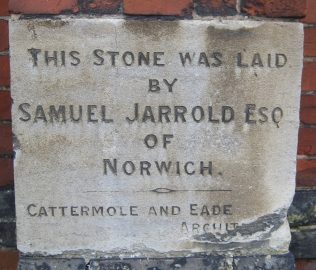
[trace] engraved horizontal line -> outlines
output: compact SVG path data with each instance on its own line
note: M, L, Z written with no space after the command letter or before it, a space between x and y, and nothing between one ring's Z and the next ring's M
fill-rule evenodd
M164 193L183 192L232 192L232 190L230 189L195 189L189 190L181 189L177 189L159 188L155 188L157 189L149 190L138 190L134 191L118 190L112 190L104 191L106 190L101 191L97 190L93 191L94 190L89 191L85 191L82 193L128 193L126 192L133 193L146 193L150 192L161 193L163 194Z
M208 190L201 189L191 190L184 190L186 189L181 190L177 190L165 188L157 188L149 191L159 193L164 193L181 192L231 192L233 191L229 189L225 190L220 189Z

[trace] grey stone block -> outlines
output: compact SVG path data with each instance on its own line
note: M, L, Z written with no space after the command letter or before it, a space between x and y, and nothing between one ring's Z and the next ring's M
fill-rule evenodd
M185 270L255 270L294 270L294 257L289 253L284 255L266 256L247 256L240 257L210 256L179 258L170 258L150 259L150 258L117 260L111 259L91 259L89 263L86 265L83 259L69 259L53 257L31 257L21 256L19 266L19 270L95 270L174 270L178 269Z
M296 258L305 259L315 259L316 257L316 232L315 228L310 228L306 229L302 228L302 230L292 231L292 239L290 247L291 252L295 255Z
M0 221L4 219L9 219L7 218L14 219L15 217L15 209L14 194L14 190L10 188L6 188L4 189L0 189Z
M11 91L13 100L12 115L15 138L15 170L18 247L23 253L59 254L87 250L107 255L141 254L149 257L174 256L189 256L191 251L212 254L222 254L228 250L236 255L277 254L288 252L290 233L286 213L294 195L297 136L303 48L303 26L297 23L239 20L144 21L115 18L39 18L19 19L14 17L10 22L10 49L12 77ZM162 138L166 135L174 137L171 146L162 144ZM163 164L170 164L170 169L161 170ZM110 51L114 52L117 60L113 62ZM159 90L152 83L160 82ZM172 214L171 208L179 209Z
M18 269L21 270L85 270L86 265L84 261L84 259L76 258L65 259L65 258L40 257L20 257L20 259Z
M316 190L309 190L307 191L296 191L293 202L289 210L288 215L288 219L290 223L291 228L297 227L300 226L306 226L315 225L316 223L316 217L315 213L316 205Z
M15 222L0 222L0 248L15 248L16 246L16 226Z
M274 256L264 256L242 257L238 257L234 259L234 265L233 269L236 270L255 270L259 269L266 270L294 270L295 268L295 264L294 257L292 254L288 253L289 254Z
M165 259L134 259L117 261L115 260L91 260L88 266L88 270L169 270L173 269L190 270L225 270L229 269L234 270L254 270L258 269L265 270L294 270L294 259L293 255L289 253L290 254L271 256L265 256L233 257L235 258L220 256L210 256L200 257Z

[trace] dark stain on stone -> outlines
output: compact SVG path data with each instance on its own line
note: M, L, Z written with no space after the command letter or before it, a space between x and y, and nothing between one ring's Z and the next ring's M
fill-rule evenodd
M212 34L213 35L215 34L221 41L230 40L233 38L240 39L250 38L253 34L253 28L249 28L243 27L237 29L221 28L211 25L207 27L207 32Z
M209 80L209 89L224 89L220 94L213 97L212 101L214 104L219 103L234 104L235 101L230 98L234 95L237 99L237 103L241 104L249 99L249 92L242 89L241 85L245 85L240 80L248 79L248 75L243 74L242 71L240 76L236 75L236 70L237 64L236 57L238 52L243 49L247 49L252 46L250 40L256 40L258 35L255 30L261 26L247 27L240 27L236 29L229 29L229 25L217 23L215 25L209 24L204 31L204 46L208 52L222 52L222 64L220 76L221 79ZM236 205L242 206L245 214L254 212L261 212L266 209L267 199L265 185L260 179L264 179L265 172L265 167L254 165L254 161L263 159L266 152L265 148L258 144L258 136L252 136L251 132L246 132L244 139L248 141L246 149L248 150L244 155L244 160L251 165L252 174L255 178L255 180L249 178L237 177L234 180L234 186L239 186L256 185L258 188L255 194L246 194L245 190L241 190L239 196L234 196L233 199ZM245 123L236 119L233 132L239 132L245 127ZM239 160L230 166L232 170L239 170L238 166ZM246 196L247 200L251 200L253 204L245 203L245 197ZM211 67L209 70L211 78L214 71ZM246 84L250 87L251 82L247 82ZM223 167L227 165L223 161Z
M146 36L151 38L153 40L158 42L160 41L162 36L173 36L177 31L179 23L176 21L145 21L129 20L124 22L123 27L127 30L125 31L131 32L136 35L142 37Z
M69 22L68 21L58 20L47 20L43 21L38 21L36 24L39 26L41 26L49 28L60 28L64 26L69 24Z
M57 20L45 19L47 20L40 20L32 22L28 22L27 24L27 28L28 30L32 35L32 39L35 40L37 39L36 27L44 27L52 29L59 28L69 24L69 22L67 21L59 20L61 19Z
M64 26L70 24L68 23L70 22L59 19L48 19L44 20L38 20L33 22L29 22L27 26L28 30L31 31L33 30L34 32L34 28L38 26L54 29L55 28L60 28Z
M283 210L279 213L275 213L267 215L260 217L255 221L251 223L247 224L243 224L236 227L236 229L228 231L227 233L221 234L206 233L204 234L194 236L194 239L200 241L207 241L217 243L227 241L231 238L237 236L237 234L243 236L247 236L252 235L259 232L262 232L261 239L267 238L283 224L286 217L287 210Z

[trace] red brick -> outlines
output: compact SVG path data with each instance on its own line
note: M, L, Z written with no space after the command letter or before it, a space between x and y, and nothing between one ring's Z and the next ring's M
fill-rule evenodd
M299 134L298 153L298 154L303 155L315 155L316 153L316 128L300 128Z
M8 22L4 20L0 20L0 51L8 50L9 45L8 34Z
M305 62L304 64L302 80L302 90L305 91L311 91L316 90L316 62Z
M280 17L304 17L306 14L306 0L244 0L242 6L242 11L252 16Z
M1 251L0 252L0 269L3 270L16 270L17 268L18 263L19 255L18 251L9 250L7 251L3 250Z
M297 186L307 186L311 187L312 186L316 186L316 160L304 160L300 159L298 160L297 161L297 173L296 178Z
M163 15L186 16L190 16L192 12L193 6L193 0L124 0L124 13L134 15Z
M316 57L316 27L312 28L305 28L304 31L305 36L304 45L304 54L305 56L309 56Z
M315 124L316 126L316 96L302 96L301 98L301 102L300 119L303 124Z
M314 260L296 260L296 270L315 270L316 268L316 259Z
M0 91L0 120L11 120L11 101L10 92L8 91Z
M196 5L195 4L195 9L198 15L202 16L215 15L219 15L223 16L228 15L232 15L236 14L236 0L199 0L195 1Z
M0 0L0 16L7 16L9 15L8 6L9 0Z
M7 56L0 56L0 86L9 86L10 84L10 74L9 57Z
M302 19L302 22L309 23L316 23L316 1L314 0L306 0L307 4L306 15L306 17Z
M3 186L12 185L14 181L13 170L13 159L4 159L0 158L0 186ZM0 260L0 267L1 265L1 258ZM0 269L2 270L1 266Z
M35 14L58 14L63 12L70 11L75 13L79 11L78 4L78 0L58 0L60 1L52 0L44 0L46 1L40 0L10 0L9 3L9 9L11 13Z
M111 14L118 13L120 9L122 2L122 0L91 0L87 1L84 1L82 5L82 11L85 12L91 12L107 14Z
M12 147L13 142L12 137L12 128L10 124L0 124L0 154L4 154L2 153L8 154L12 153L13 150Z

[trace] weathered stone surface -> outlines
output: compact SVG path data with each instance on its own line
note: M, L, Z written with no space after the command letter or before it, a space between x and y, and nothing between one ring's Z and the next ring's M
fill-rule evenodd
M88 254L148 257L175 257L204 252L222 255L287 254L290 235L286 214L294 193L298 119L302 62L303 30L301 24L243 21L137 21L117 19L82 19L42 19L10 21L12 79L13 119L15 139L15 177L18 243L19 250L26 253L65 254ZM189 53L193 59L182 64ZM132 120L135 113L140 115L136 121Z

